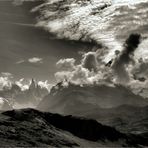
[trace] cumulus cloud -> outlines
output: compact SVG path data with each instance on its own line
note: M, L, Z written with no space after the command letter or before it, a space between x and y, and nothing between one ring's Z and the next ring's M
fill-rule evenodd
M28 59L28 62L33 63L42 63L43 61L43 59L38 57L35 57Z
M38 85L42 88L46 88L49 92L52 86L52 84L49 84L48 80L44 81L38 81Z
M103 59L104 59L105 53L100 51L103 51L99 49L95 51L86 53L83 53L81 62L80 64L76 64L76 60L74 59L63 59L58 61L57 64L59 70L55 75L57 81L70 82L80 85L84 85L105 84L109 85L120 84L127 86L135 93L142 95L144 98L147 94L146 91L148 91L148 73L147 69L148 65L148 60L144 59L139 59L139 60L135 58L134 54L136 51L141 40L141 36L138 34L132 34L128 38L123 45L122 50L118 51L116 51L113 59L109 66L108 66L107 62L106 64ZM67 68L62 69L62 67L66 67ZM135 74L137 78L136 80L135 78ZM143 79L144 76L146 76L144 80ZM66 66L65 65L66 62Z
M81 85L85 84L89 84L92 85L95 83L102 83L102 82L106 83L110 81L111 81L111 72L109 68L104 65L100 65L104 62L101 63L100 60L101 60L98 56L98 49L97 51L85 53L82 55L82 59L80 64L75 64L76 59L63 59L58 61L57 64L56 64L59 70L59 72L55 73L55 78L56 76L57 81L68 81L77 84ZM64 70L63 68L64 66Z
M26 91L25 90L29 89L29 84L27 84L24 82L24 78L19 79L21 80L15 81L16 82L14 83L20 87L22 91Z
M56 64L57 68L65 70L73 70L75 66L75 61L77 61L73 58L69 58L65 59L60 59Z
M133 71L131 71L134 76L134 78L135 80L144 81L148 80L148 59L140 58L137 62L135 66L132 70Z

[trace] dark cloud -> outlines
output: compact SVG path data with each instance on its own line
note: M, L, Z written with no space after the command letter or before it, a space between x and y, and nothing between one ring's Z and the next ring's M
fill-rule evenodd
M114 72L114 73L117 77L117 81L120 83L125 83L129 82L129 74L127 69L128 65L130 62L134 62L134 53L140 43L141 35L139 34L131 34L125 42L124 44L124 48L122 52L118 54L116 58L113 63L112 68Z
M85 68L86 68L90 71L95 71L96 73L98 64L97 60L96 55L96 53L95 52L89 52L85 54L84 54L82 62L82 66Z

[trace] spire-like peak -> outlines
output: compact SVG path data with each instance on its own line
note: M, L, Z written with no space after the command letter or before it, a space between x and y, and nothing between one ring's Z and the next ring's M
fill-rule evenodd
M29 89L35 89L36 87L36 82L34 78L32 78Z

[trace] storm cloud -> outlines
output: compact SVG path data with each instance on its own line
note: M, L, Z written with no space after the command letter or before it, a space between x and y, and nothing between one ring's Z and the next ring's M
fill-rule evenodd
M113 64L112 67L112 68L114 72L115 76L117 76L117 81L120 83L124 83L124 84L128 83L130 78L129 73L127 69L130 62L133 63L134 63L134 53L140 43L141 35L139 34L131 34L125 42L124 44L124 48L121 53L119 53L115 59Z

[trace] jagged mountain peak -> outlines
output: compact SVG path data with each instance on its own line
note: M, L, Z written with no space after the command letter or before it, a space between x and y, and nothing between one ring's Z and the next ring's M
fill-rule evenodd
M30 83L29 89L31 90L36 88L37 87L37 83L35 79L33 77Z

